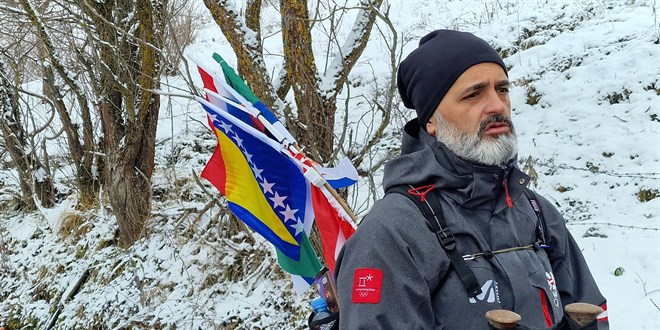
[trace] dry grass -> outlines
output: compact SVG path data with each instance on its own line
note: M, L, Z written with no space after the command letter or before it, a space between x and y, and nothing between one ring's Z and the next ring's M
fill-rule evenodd
M74 212L65 212L61 217L58 222L59 226L57 231L60 238L64 239L69 238L78 239L88 233L90 229L85 218L80 213Z

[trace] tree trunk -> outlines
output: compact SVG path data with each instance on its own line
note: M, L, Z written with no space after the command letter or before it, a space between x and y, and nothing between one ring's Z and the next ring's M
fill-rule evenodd
M52 181L36 156L34 149L30 152L26 152L28 149L26 138L26 134L22 126L20 113L16 95L16 89L12 85L8 79L8 71L2 61L0 62L0 131L4 139L5 145L17 170L21 192L21 199L20 204L22 209L31 210L35 208L34 197L35 193L43 207L53 207L54 201L55 189Z
M64 98L55 82L54 72L50 66L45 66L43 70L44 74L43 81L43 88L45 95L53 104L58 114L68 141L68 147L70 155L76 169L76 181L79 194L77 207L84 209L95 205L97 193L99 189L99 181L92 169L92 150L88 150L89 144L80 144L80 137L77 124L74 124L70 115L70 111L66 104L63 102Z
M151 187L151 177L154 171L155 141L158 116L160 105L160 97L152 91L160 89L160 76L159 69L161 58L156 48L162 44L162 26L158 26L160 22L158 14L159 8L154 7L149 0L141 0L136 3L137 19L139 26L138 39L133 40L132 47L118 47L125 51L124 58L129 59L130 71L122 71L122 79L134 81L134 88L123 91L123 102L127 109L121 122L111 113L116 104L105 104L101 111L106 135L105 146L107 157L106 181L110 187L108 191L109 200L117 219L119 230L119 246L128 247L142 236L146 221L150 218L152 192ZM104 53L108 62L116 58L110 53ZM114 66L122 63L114 62Z
M7 79L7 72L2 62L0 60L0 131L4 140L5 147L8 152L17 171L21 192L21 207L28 209L34 209L34 204L32 198L32 189L30 184L31 178L31 170L24 153L23 144L23 135L20 130L20 123L16 121L21 118L14 115L18 111L13 92L11 90L11 85Z
M306 127L298 139L319 162L328 162L333 149L334 120L336 108L334 100L326 100L319 92L319 77L315 63L307 4L306 0L280 0L285 61L285 67L293 89L298 112L298 119Z
M92 133L93 132L88 100L87 96L67 67L62 64L46 27L43 23L41 16L34 12L32 5L26 0L19 0L20 4L25 11L30 22L34 26L37 38L40 55L47 57L48 61L43 61L43 74L44 94L50 99L59 115L66 134L70 153L76 168L76 177L80 194L78 206L87 207L94 204L96 200L97 182L93 168L93 158L94 145ZM55 81L55 71L75 97L82 119L82 144L78 130L80 126L72 123L70 111L63 102L64 98ZM42 6L41 10L46 10Z
M116 164L115 168L108 173L112 173L112 181L109 187L108 194L113 211L117 219L119 230L119 246L123 247L127 247L142 237L144 225L149 216L151 208L151 194L149 193L151 189L150 181L145 178L130 164L123 164L121 159L114 157L110 162Z

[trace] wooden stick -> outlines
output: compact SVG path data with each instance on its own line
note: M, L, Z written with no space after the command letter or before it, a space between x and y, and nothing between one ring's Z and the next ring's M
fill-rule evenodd
M349 216L355 225L357 224L357 218L356 216L344 200L337 192L329 183L325 182L324 186L337 201L342 207L344 210Z
M47 330L53 328L59 316L63 309L65 304L71 300L79 291L88 278L90 273L90 269L88 267L76 281L73 286L70 284L62 298L61 298L55 311L51 316L48 321L46 328Z
M521 321L521 316L514 312L507 310L500 309L498 310L492 310L485 313L485 316L489 323L491 325L497 329L511 329L517 325Z

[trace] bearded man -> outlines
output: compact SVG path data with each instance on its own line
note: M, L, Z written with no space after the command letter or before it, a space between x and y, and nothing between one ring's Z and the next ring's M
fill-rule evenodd
M469 33L440 29L423 37L418 47L400 65L398 73L398 90L406 107L415 109L418 117L404 126L401 154L386 164L383 184L387 195L376 203L344 247L338 259L336 272L340 309L340 329L489 329L483 314L489 310L506 309L522 315L521 326L533 328L574 329L575 325L566 321L563 305L575 302L584 302L601 306L606 310L605 298L600 293L577 244L565 226L565 221L551 203L526 188L530 178L516 166L517 146L514 126L512 122L507 68L498 54L487 42ZM602 317L588 329L607 329L607 318Z

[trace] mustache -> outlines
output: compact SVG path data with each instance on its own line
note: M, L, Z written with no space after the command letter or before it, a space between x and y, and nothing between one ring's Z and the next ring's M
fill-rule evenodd
M489 117L480 123L480 126L478 132L478 137L481 138L487 126L492 123L506 123L512 131L512 133L514 129L513 124L510 118L504 115L495 115Z

